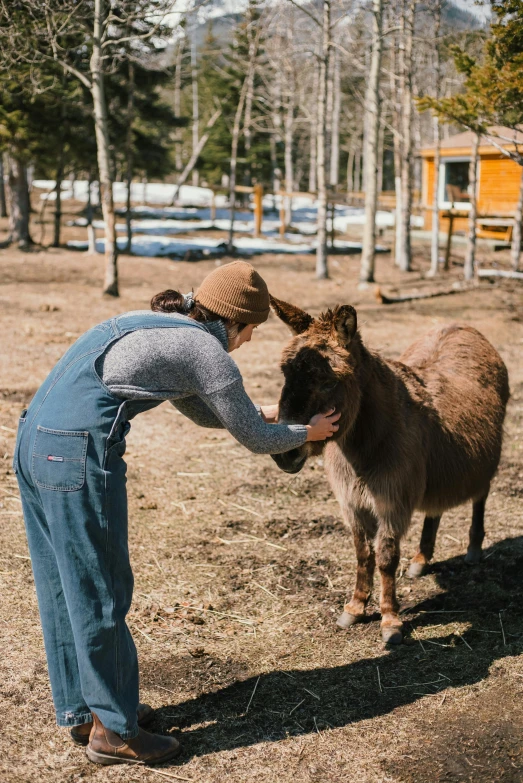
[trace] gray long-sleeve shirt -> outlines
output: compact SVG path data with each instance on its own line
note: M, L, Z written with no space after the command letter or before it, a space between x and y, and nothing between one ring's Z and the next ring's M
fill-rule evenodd
M226 429L243 445L254 453L267 454L283 453L303 444L308 436L304 425L273 425L265 423L244 389L240 372L236 364L227 352L227 332L222 320L205 324L206 331L189 326L191 322L187 317L188 327L139 329L124 336L111 345L98 361L97 370L112 393L123 399L147 400L156 399L169 400L183 414L200 426Z

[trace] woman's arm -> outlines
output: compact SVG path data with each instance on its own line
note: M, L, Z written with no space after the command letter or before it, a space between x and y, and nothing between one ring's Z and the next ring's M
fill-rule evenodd
M270 454L283 453L304 444L308 436L308 428L304 425L269 424L265 422L248 396L244 389L242 380L238 380L224 389L205 396L204 401L226 428L238 442L254 453L263 454Z
M178 411L198 425L207 428L218 428L223 429L224 425L203 400L195 395L170 400L171 403Z

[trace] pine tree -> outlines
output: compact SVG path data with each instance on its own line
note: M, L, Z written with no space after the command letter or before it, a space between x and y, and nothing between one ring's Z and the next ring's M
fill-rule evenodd
M252 83L252 104L250 108L250 122L245 126L245 116L249 114L248 94L245 98L245 111L242 120L242 132L239 139L237 177L238 184L250 184L255 180L270 186L271 180L270 143L268 134L258 130L262 113L258 102L261 86L261 78L258 65L265 61L264 38L259 32L261 13L259 0L250 0L244 19L236 26L231 44L224 50L215 36L211 24L208 29L204 45L199 57L199 90L202 119L210 118L219 104L222 112L200 157L198 168L203 177L212 184L221 184L222 174L228 173L231 155L232 133L235 115L244 81L248 73L249 48L252 43L252 37L258 30L256 60Z
M57 180L56 197L54 244L59 244L59 232L61 213L60 184L68 171L81 166L86 162L86 152L94 153L94 145L88 141L92 136L92 124L87 110L85 93L78 83L64 75L61 69L50 68L46 74L41 76L41 89L36 93L32 90L28 65L20 63L11 68L9 78L3 78L0 83L0 151L7 153L8 165L8 192L11 205L10 224L10 241L24 247L32 242L29 230L30 207L27 183L27 165L35 164L39 173Z
M420 102L420 108L431 108L440 116L458 123L474 131L477 136L484 135L506 156L511 158L522 167L520 192L515 214L512 248L512 263L515 270L519 268L521 249L523 206L523 71L523 0L504 0L491 5L496 18L491 27L491 38L486 42L482 58L471 57L464 49L455 48L454 52L457 69L466 76L463 93L441 100L425 98ZM513 132L508 136L502 135L492 130L490 126L504 126Z

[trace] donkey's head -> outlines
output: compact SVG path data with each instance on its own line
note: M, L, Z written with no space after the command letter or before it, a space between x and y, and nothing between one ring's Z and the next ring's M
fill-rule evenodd
M289 326L294 336L283 352L281 367L285 378L279 405L279 422L307 424L315 414L326 412L334 407L340 413L339 428L333 439L337 440L343 437L353 425L359 410L361 397L358 371L362 346L357 329L357 318L355 309L349 305L338 306L323 313L316 319L293 305L271 297L272 308L281 320ZM296 473L302 468L307 458L322 452L326 442L307 442L304 446L272 457L280 468L288 473Z

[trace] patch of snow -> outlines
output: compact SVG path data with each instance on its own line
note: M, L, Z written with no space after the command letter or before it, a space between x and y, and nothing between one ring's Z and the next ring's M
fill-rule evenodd
M152 204L169 205L172 199L175 186L171 184L161 183L141 183L133 182L131 186L131 201L136 202L147 202ZM213 194L211 189L187 185L183 185L179 190L176 202L182 205L200 207L210 206ZM67 180L62 182L61 197L65 201L74 198L81 201L88 202L88 180L77 180L73 183ZM51 180L33 180L33 187L47 191L39 197L44 200L56 201L56 193L48 191L55 187L55 182ZM116 203L125 203L127 198L127 188L126 183L116 181L113 185L113 197ZM99 204L98 183L91 183L91 198L93 204ZM216 207L224 207L227 203L227 197L218 194L215 199Z
M167 256L179 258L183 258L188 251L200 252L204 255L208 255L226 252L225 243L222 239L204 237L174 238L167 236L143 236L133 236L132 243L132 255L155 257ZM287 243L266 238L236 237L234 244L239 254L249 256L264 253L293 254L305 254L315 252L317 242L307 243ZM361 243L335 240L334 245L338 251L349 253L357 253L361 251ZM72 249L87 250L88 245L87 241L70 241L66 244ZM103 253L105 249L105 241L103 237L96 240L96 248L98 252ZM117 241L119 249L124 249L126 245L126 237L119 237ZM387 252L386 247L376 246L377 252Z

